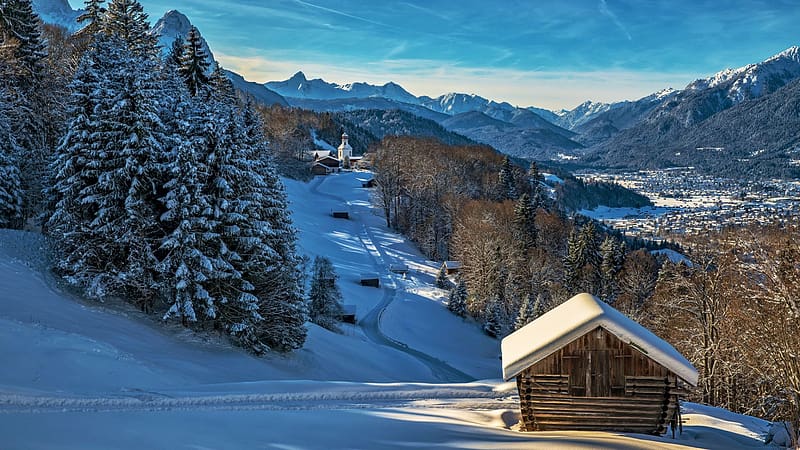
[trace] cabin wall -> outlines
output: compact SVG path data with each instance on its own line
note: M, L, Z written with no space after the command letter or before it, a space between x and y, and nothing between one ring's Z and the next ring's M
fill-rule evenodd
M620 431L659 434L666 431L667 424L677 416L678 395L683 392L675 375L632 346L599 327L558 350L551 355L522 372L517 378L523 422L527 430L557 430L574 429Z

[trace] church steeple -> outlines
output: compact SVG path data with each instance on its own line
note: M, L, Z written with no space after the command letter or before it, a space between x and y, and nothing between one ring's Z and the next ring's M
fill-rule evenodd
M347 168L348 168L350 158L352 157L352 152L353 150L348 141L349 137L346 133L343 133L341 138L342 142L338 148L338 158L340 162Z

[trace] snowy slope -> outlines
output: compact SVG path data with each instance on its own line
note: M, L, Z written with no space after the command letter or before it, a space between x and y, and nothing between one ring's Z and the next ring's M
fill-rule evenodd
M60 25L65 27L71 32L75 32L83 26L76 21L78 15L82 14L83 10L73 10L67 0L33 0L32 4L35 12L39 15L43 22Z
M404 239L388 231L368 201L370 191L359 186L368 173L349 173L316 179L308 184L286 180L302 251L308 255L327 254L334 262L346 303L358 305L359 323L338 336L312 325L305 348L290 355L255 358L211 337L199 337L178 327L166 327L122 305L84 303L62 288L47 273L43 239L35 234L0 230L0 378L0 449L174 449L307 448L315 449L364 448L617 448L621 449L684 448L741 448L759 446L766 422L699 405L688 405L683 435L677 439L604 433L519 433L513 430L518 419L515 384L499 382L498 342L482 335L476 325L451 316L442 303L444 292L432 287L437 266L421 257ZM380 277L382 288L361 287L357 282L362 271L375 271ZM404 263L411 270L406 278L388 271L388 264ZM330 210L347 209L351 219L332 219ZM452 383L459 374L489 380Z

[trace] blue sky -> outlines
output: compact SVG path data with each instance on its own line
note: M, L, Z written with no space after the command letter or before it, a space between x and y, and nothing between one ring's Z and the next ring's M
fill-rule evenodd
M682 88L689 82L727 68L757 62L800 42L796 33L800 19L800 6L796 1L766 0L707 1L703 0L492 0L363 1L355 0L140 0L153 23L170 8L180 10L200 29L220 63L254 81L284 80L300 69L308 76L338 83L364 81L379 84L394 80L416 95L436 96L448 92L466 92L522 106L532 105L554 109L572 108L585 100L612 101L638 98L666 87ZM69 0L74 7L82 6L80 0Z

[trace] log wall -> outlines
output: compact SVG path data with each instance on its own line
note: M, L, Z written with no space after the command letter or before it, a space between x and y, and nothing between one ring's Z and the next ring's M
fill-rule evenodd
M597 328L560 349L522 372L517 378L523 425L529 431L562 430L596 430L662 434L670 423L677 419L679 395L685 393L674 374L648 357L632 345L624 342L602 328Z

